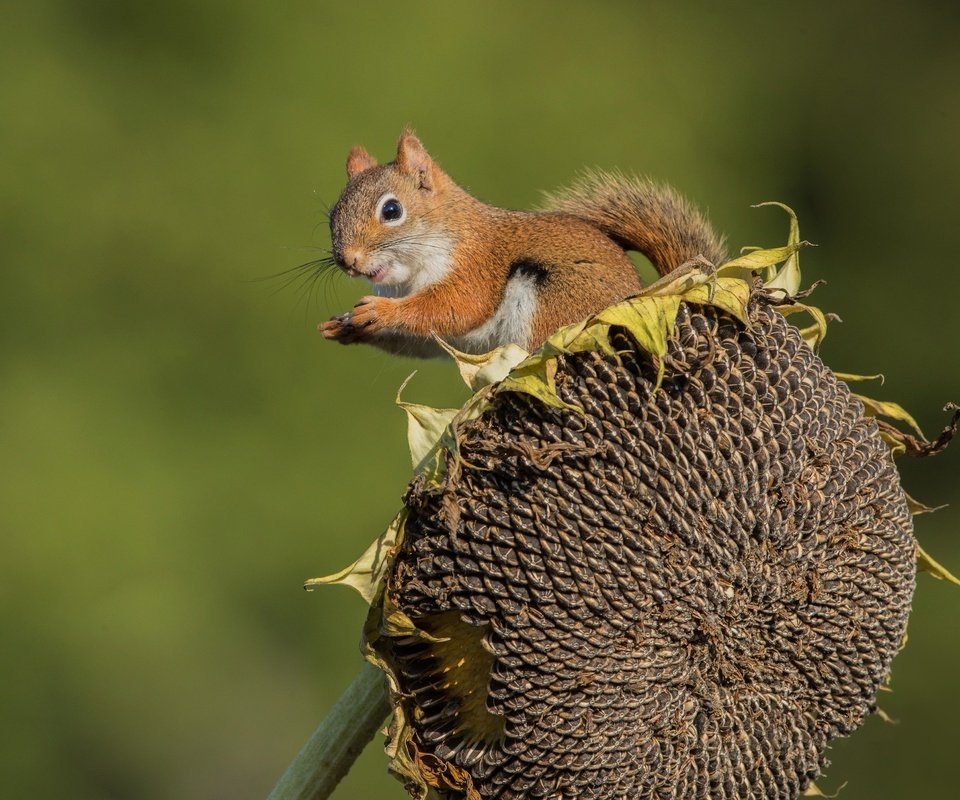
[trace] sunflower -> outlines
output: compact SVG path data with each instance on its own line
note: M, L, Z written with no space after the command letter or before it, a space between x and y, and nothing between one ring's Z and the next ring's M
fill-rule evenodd
M816 354L829 320L799 289L799 231L790 209L791 231L786 247L750 252L714 270L693 264L632 298L558 332L533 356L511 347L479 358L452 352L475 394L461 410L440 411L401 402L408 412L416 472L399 517L356 565L315 583L348 582L361 589L372 605L364 633L364 652L386 673L394 713L388 745L392 769L414 797L619 799L792 798L815 788L830 740L851 734L876 708L875 698L904 639L918 562L938 576L956 580L919 548L913 534L912 515L925 509L903 493L892 453L932 454L947 444L957 420L934 443L904 432L879 416L914 424L903 408L856 395L847 384L861 377L832 372ZM786 319L800 311L814 322L801 330Z

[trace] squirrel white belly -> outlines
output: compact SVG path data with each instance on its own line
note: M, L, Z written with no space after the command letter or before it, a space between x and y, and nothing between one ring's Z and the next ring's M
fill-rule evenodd
M670 188L616 174L592 173L571 188L547 197L551 210L531 212L499 209L476 200L441 170L410 130L400 136L395 161L380 166L362 147L353 148L347 160L348 183L330 215L334 260L347 274L365 277L374 284L376 295L362 297L352 310L319 325L324 337L345 344L367 342L390 352L419 356L439 354L433 334L466 352L481 353L512 342L533 352L557 328L580 320L641 290L641 281L625 250L636 250L647 256L662 276L698 256L716 264L724 260L723 244L704 217Z

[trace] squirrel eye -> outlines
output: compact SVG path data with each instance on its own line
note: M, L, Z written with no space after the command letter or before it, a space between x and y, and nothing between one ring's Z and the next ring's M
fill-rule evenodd
M380 212L380 218L382 222L397 222L403 219L404 213L403 205L394 197L390 197L382 204Z

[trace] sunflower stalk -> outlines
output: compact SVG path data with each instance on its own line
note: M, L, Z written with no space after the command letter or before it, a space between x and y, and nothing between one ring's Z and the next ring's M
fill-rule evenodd
M360 669L352 682L288 767L270 794L267 800L326 800L350 769L366 745L371 740L390 712L390 706L386 697L383 672L366 662Z

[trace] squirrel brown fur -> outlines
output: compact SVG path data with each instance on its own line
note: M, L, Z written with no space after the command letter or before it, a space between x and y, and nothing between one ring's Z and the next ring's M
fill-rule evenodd
M345 343L366 342L391 352L422 356L439 354L434 334L464 352L481 353L512 342L532 352L557 328L574 322L641 291L641 281L625 250L635 250L647 256L661 276L698 257L715 264L724 260L723 244L700 213L669 187L615 173L590 173L569 189L547 196L548 211L511 211L484 204L462 189L436 163L409 129L400 136L395 161L381 165L361 147L354 147L347 160L348 184L330 214L334 261L348 274L367 278L376 286L377 296L362 297L350 312L336 316L319 326L325 338Z

